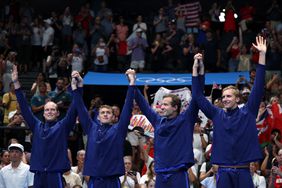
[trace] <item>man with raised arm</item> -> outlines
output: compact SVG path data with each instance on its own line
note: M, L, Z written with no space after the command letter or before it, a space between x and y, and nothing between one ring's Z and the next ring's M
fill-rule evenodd
M265 69L266 40L260 36L256 38L256 44L252 44L259 52L259 63L256 69L256 78L250 95L247 103L242 108L238 108L239 96L239 90L233 86L228 86L222 90L222 102L224 106L224 109L219 108L211 104L202 93L199 86L198 69L200 69L200 73L202 73L204 68L201 54L196 54L193 69L192 78L195 90L194 92L196 97L199 108L204 112L207 117L213 121L214 129L212 156L211 163L219 165L217 177L217 188L233 188L254 187L248 164L251 162L260 160L262 156L258 140L256 125L256 119L259 107L264 91Z
M63 185L62 174L67 171L71 168L69 160L67 154L67 139L72 128L75 123L77 114L72 103L66 115L62 120L58 121L57 119L60 113L59 113L57 105L53 102L47 102L44 107L44 112L43 114L45 122L42 122L35 117L30 108L20 87L20 84L18 80L18 74L17 67L13 66L12 78L15 88L17 97L22 114L29 127L33 134L32 145L31 157L30 162L30 171L35 173L33 188L61 188Z
M192 145L193 139L193 133L194 125L198 116L198 109L193 92L194 88L192 88L192 99L190 102L189 106L184 112L180 113L181 107L181 100L178 96L171 94L165 95L161 103L161 107L158 113L153 110L140 92L136 87L135 99L142 112L148 119L154 127L154 153L156 177L156 188L188 188L189 186L187 170L194 164L194 157Z
M72 73L72 79L77 80L77 85L72 85L73 95L73 100L77 109L81 125L88 138L84 166L83 175L90 176L90 179L88 184L88 188L117 188L121 187L119 179L125 172L123 158L123 153L124 143L130 121L133 103L134 93L134 79L132 79L134 71L129 69L126 73L130 80L131 80L128 88L125 102L118 122L114 124L114 116L112 106L104 105L100 106L98 116L93 119L90 116L84 104L81 94L75 90L83 86L83 81L78 72Z

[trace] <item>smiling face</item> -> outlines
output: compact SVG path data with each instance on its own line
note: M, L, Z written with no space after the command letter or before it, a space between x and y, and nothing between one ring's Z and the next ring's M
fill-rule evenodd
M173 106L172 103L172 98L170 97L165 97L164 99L163 97L162 103L161 105L159 114L164 117L171 118L175 117L177 114L177 106Z
M47 102L44 107L44 111L43 115L45 119L46 123L47 122L55 121L58 118L59 114L59 113L58 109L57 104L56 104L53 102Z
M234 109L238 106L238 101L239 103L240 99L238 95L235 93L239 93L238 92L235 88L236 87L228 87L230 88L226 88L223 90L222 97L222 103L225 109L229 110Z
M99 113L98 118L102 124L111 124L113 122L114 118L114 116L112 108L109 106L103 105L105 106L101 106L99 110Z

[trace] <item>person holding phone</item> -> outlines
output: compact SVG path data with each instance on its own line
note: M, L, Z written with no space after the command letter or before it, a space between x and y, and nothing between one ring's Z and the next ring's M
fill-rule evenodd
M269 187L281 187L282 185L282 150L281 148L278 152L277 156L274 159L272 163L271 173L269 183Z
M141 177L139 172L133 170L132 165L133 167L132 157L130 156L124 156L124 157L125 175L124 175L120 177L121 185L122 188L140 188L140 179Z

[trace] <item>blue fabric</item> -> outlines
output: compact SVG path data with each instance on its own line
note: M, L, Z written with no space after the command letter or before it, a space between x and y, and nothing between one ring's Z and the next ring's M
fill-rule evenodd
M89 176L102 178L112 176L119 176L123 175L125 171L124 167L123 154L124 141L127 133L127 129L131 116L132 109L133 103L134 91L134 87L130 86L129 85L127 93L126 100L121 113L119 122L115 124L111 125L105 124L101 124L97 119L93 120L90 116L84 104L81 94L75 90L73 93L75 103L78 113L81 124L84 131L88 136L88 140L86 148L86 151L83 174Z
M154 127L154 148L155 172L163 172L176 171L180 169L184 169L186 170L191 167L194 163L194 157L192 145L193 139L193 131L195 122L198 115L198 107L196 104L195 97L193 93L194 87L192 84L192 99L188 108L183 112L176 117L172 119L165 118L160 116L152 109L139 90L136 87L137 93L136 91L135 99L140 108L142 112L148 119Z
M90 177L90 179L88 183L88 188L121 188L121 184L119 178L120 177L106 177L100 178L94 177Z
M254 84L247 103L241 109L237 108L233 110L227 111L214 106L204 97L199 86L199 81L197 77L193 77L193 79L197 89L195 91L197 98L197 102L200 108L208 118L212 120L214 125L213 143L212 156L211 162L214 164L233 166L236 165L245 165L253 161L258 161L262 159L262 155L259 144L257 134L256 123L256 119L259 107L263 94L264 90L265 66L261 65L257 65L256 76Z
M254 186L249 168L236 169L228 168L220 168L219 167L218 172L216 175L217 182L216 183L217 188L254 188Z
M62 174L60 173L52 173L40 172L36 172L34 176L34 181L33 188L64 188L62 178Z
M136 82L137 87L138 86L148 85L153 86L166 86L170 85L172 86L179 85L186 86L192 84L192 74L147 74L139 73ZM128 81L124 74L116 73L106 73L88 72L84 78L84 85L124 85L124 86L128 85ZM228 73L206 73L206 85L212 85L213 83L222 84L236 84L239 77L239 75L243 75L247 80L249 77L249 72L230 72Z
M38 120L33 114L21 90L22 89L17 89L16 92L17 99L23 116L33 134L32 145L31 157L30 162L30 171L35 172L64 172L70 170L70 163L67 154L67 139L72 128L75 124L77 114L74 107L72 103L65 117L61 121L47 122L45 123Z
M156 183L155 187L158 188L189 188L189 180L187 171L177 171L177 172L159 173L157 174L156 179Z

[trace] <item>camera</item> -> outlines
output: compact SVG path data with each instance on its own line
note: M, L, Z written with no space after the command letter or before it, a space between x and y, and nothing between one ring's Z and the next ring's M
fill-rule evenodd
M128 174L134 176L138 175L137 174L137 172L135 171L129 171Z

